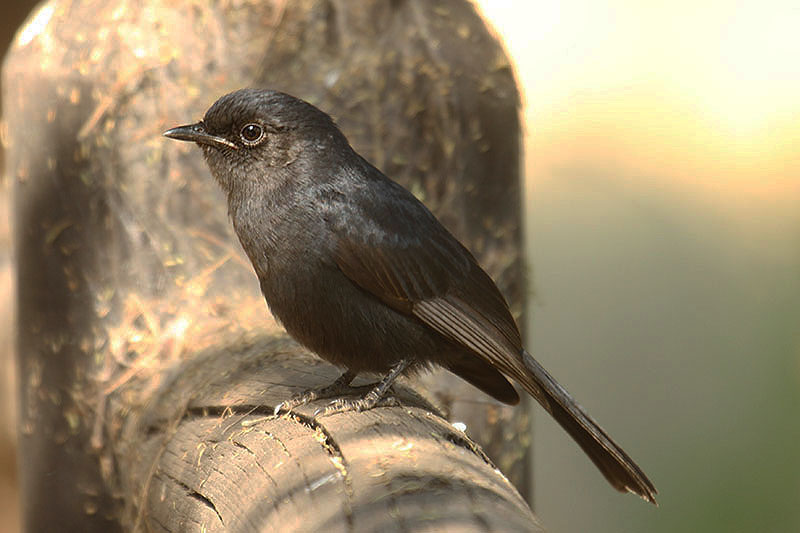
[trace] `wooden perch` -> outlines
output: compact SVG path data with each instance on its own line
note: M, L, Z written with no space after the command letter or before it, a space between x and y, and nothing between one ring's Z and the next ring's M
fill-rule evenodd
M166 384L143 413L125 419L119 443L125 443L116 459L124 485L119 493L129 495L123 523L127 530L168 531L384 531L542 531L520 495L474 442L435 413L429 404L409 390L399 387L400 406L314 418L313 412L326 402L322 400L281 416L272 415L274 406L297 391L330 383L337 376L335 368L303 353L288 340L263 340L221 350L210 350L187 365L174 380Z
M332 113L357 150L420 198L476 255L520 315L524 291L522 271L519 98L508 58L467 0L315 0L246 2L61 0L43 3L19 33L3 65L3 140L7 142L6 173L13 182L14 241L17 274L20 470L23 519L28 531L217 530L361 530L532 530L537 525L522 499L530 497L528 408L500 406L448 372L438 372L415 384L453 420L463 421L478 446L436 414L427 402L405 390L401 406L313 419L313 405L292 416L270 417L273 404L304 388L330 383L338 372L287 342L269 315L251 267L233 236L224 200L196 149L162 139L165 128L196 120L218 96L242 86L261 86L290 92ZM489 456L517 490L492 466Z

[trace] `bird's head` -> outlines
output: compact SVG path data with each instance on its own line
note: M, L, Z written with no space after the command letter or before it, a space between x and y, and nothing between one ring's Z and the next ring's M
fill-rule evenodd
M347 143L330 116L307 102L281 92L259 89L242 89L223 96L210 107L200 122L170 129L163 134L172 139L195 142L200 146L213 175L225 191L230 194L237 185L236 180L245 180L251 183L270 180L277 175L275 170L289 167L298 162L303 154L309 151L329 152L336 144Z

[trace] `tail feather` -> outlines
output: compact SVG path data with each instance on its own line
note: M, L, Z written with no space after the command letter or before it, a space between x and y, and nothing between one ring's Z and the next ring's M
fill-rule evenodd
M522 355L527 372L523 375L515 376L528 392L538 400L543 406L580 446L612 485L621 492L631 492L656 505L655 497L657 490L641 469L582 408L560 384L529 354L523 350Z

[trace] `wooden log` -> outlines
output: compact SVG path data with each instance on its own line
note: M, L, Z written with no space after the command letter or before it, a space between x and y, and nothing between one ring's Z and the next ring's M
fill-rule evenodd
M150 493L163 467L159 454L143 455L156 442L166 450L179 444L154 419L178 425L208 409L205 429L227 438L217 410L230 407L240 429L247 420L235 401L199 388L192 403L165 403L163 390L188 371L200 353L233 354L244 338L275 338L281 330L268 315L253 272L231 231L222 196L194 147L169 144L159 135L166 128L198 118L216 97L239 86L262 85L297 94L333 113L358 150L423 199L476 254L519 311L522 301L518 97L509 62L469 3L462 0L361 1L313 0L230 3L146 0L142 2L45 2L19 32L3 67L4 137L7 142L6 172L13 179L15 256L17 261L22 511L27 530L111 531L143 523L157 501L164 505L168 487ZM501 407L448 373L437 373L417 384L447 418L465 422L469 432L524 496L529 495L529 442L527 409ZM416 447L434 446L419 437L432 422L415 406L385 411L391 420L404 418ZM281 374L267 366L261 379L303 389L300 374ZM259 399L239 383L228 384L262 415L272 397ZM335 426L351 417L342 415L324 423L337 442L350 443ZM311 435L303 423L277 419L263 422L274 432L273 423ZM219 357L234 366L218 368L221 377L235 372L235 357ZM145 484L136 468L154 472ZM372 424L383 411L364 415ZM485 461L483 474L497 476Z
M403 406L378 408L362 413L347 413L315 418L312 413L327 402L321 400L286 415L274 416L273 407L293 393L328 383L337 377L334 369L301 351L292 341L274 338L243 342L223 350L211 349L182 367L181 372L162 386L146 409L128 413L120 428L118 464L121 494L129 494L122 520L126 530L177 531L533 531L542 530L524 500L482 451L461 431L442 419L431 405L405 387L397 390Z

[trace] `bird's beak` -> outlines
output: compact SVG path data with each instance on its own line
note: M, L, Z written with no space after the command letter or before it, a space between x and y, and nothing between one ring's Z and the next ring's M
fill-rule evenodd
M163 135L169 138L184 141L195 142L199 144L203 144L220 148L230 148L236 150L238 146L225 138L213 135L207 132L204 124L202 121L194 124L181 126L170 129L164 132Z

